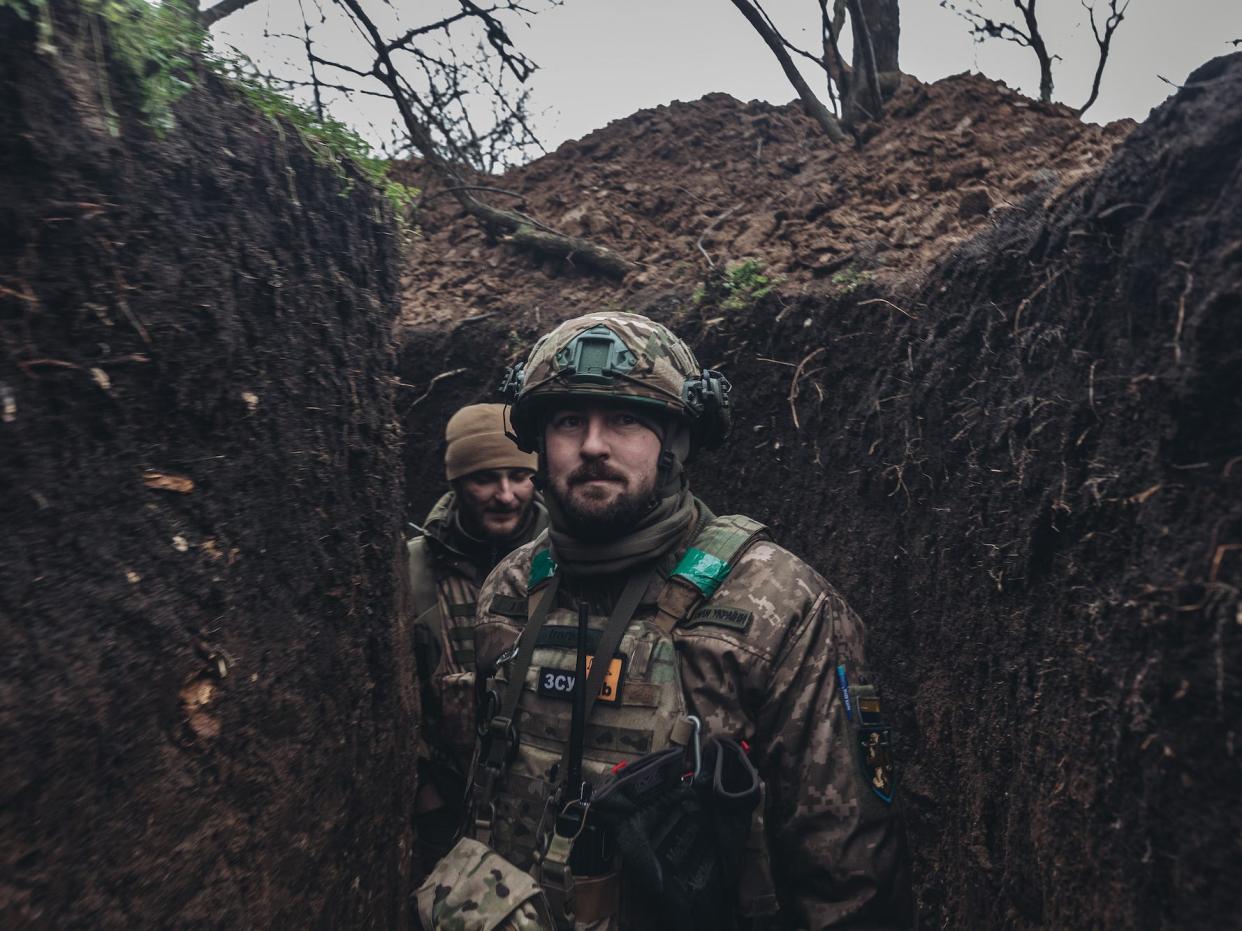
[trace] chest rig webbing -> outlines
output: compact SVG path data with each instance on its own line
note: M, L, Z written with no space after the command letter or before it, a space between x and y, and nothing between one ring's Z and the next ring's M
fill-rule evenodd
M639 604L653 575L636 572L627 582L608 618L589 613L586 641L591 663L585 683L574 680L580 612L557 597L562 577L545 539L533 554L527 589L527 622L516 644L502 655L490 692L491 719L486 722L475 778L475 837L541 880L559 920L592 920L616 910L615 898L585 905L587 882L575 896L575 878L568 865L578 835L571 830L575 819L581 824L590 793L617 765L676 744L685 746L695 735L695 725L687 715L672 631L712 597L747 547L766 532L763 526L745 516L714 517L703 526L661 588L655 604ZM564 784L570 758L574 691L584 689L579 701L585 706L579 737L582 790Z

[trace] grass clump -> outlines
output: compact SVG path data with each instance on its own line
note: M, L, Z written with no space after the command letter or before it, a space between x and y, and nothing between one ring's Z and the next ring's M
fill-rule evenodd
M832 283L840 287L842 294L850 294L863 284L872 281L875 275L868 271L859 271L851 266L832 275L831 279Z
M217 58L209 61L210 66L237 87L255 109L272 119L281 119L292 126L301 140L320 163L333 167L346 183L345 194L352 188L352 180L344 171L342 160L351 161L389 201L397 217L403 217L405 209L419 193L417 189L390 178L391 162L374 156L368 143L346 125L328 116L321 116L293 101L243 59L226 60Z
M717 268L709 272L706 280L693 291L691 298L692 303L697 306L706 302L718 304L721 309L732 311L742 310L771 293L780 280L766 274L762 263L754 259L749 259L723 270Z

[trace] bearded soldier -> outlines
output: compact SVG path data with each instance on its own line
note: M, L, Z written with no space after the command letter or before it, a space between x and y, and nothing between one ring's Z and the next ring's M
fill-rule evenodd
M478 587L500 558L537 535L546 525L546 514L532 484L536 457L517 448L511 438L503 404L478 404L461 408L446 424L445 472L453 488L439 499L408 545L408 564L415 618L413 632L423 700L423 741L419 765L420 789L415 801L416 826L424 866L428 868L451 847L461 818L468 769L475 738L475 682L473 655L473 624Z
M480 675L488 676L467 821L472 835L419 892L424 923L458 927L477 902L456 896L457 869L478 877L480 852L528 873L543 890L525 887L524 915L543 908L557 928L903 927L909 892L901 834L893 812L889 736L876 683L865 661L862 624L840 595L808 565L769 540L763 526L743 516L717 517L689 491L684 467L692 452L723 443L730 427L730 385L720 373L701 369L688 346L657 322L627 313L595 313L566 322L541 339L507 381L518 445L536 453L550 518L550 530L502 559L480 590L473 646ZM509 889L511 873L495 868L497 887Z

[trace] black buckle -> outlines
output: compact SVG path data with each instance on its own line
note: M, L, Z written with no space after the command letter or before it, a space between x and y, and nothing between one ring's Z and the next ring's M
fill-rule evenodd
M516 755L520 742L520 735L512 721L496 715L489 721L483 734L482 758L486 767L498 772L508 767ZM504 737L504 744L497 740L498 735ZM497 722L501 722L498 729Z
M504 377L499 387L501 394L512 401L518 398L525 381L525 362L520 362L512 366L506 367Z

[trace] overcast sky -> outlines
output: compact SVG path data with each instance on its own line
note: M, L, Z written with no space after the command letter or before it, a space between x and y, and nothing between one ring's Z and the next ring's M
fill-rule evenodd
M741 98L783 103L795 96L774 57L728 0L565 0L562 6L542 11L512 35L516 45L540 66L533 81L534 126L548 150L637 110L719 91ZM1128 116L1140 121L1174 90L1158 76L1179 82L1206 60L1235 50L1229 40L1242 38L1242 0L1133 0L1116 36L1099 97L1086 118L1100 123ZM934 0L901 0L901 69L926 82L968 70L981 72L1033 96L1038 93L1038 65L1031 50L999 39L975 44L964 21ZM1038 6L1042 31L1050 50L1064 59L1054 62L1055 99L1077 107L1086 101L1098 53L1080 0L1046 0ZM235 44L263 64L298 60L303 52L296 41L271 34L301 32L298 0L261 0L221 22L214 31L218 39ZM790 40L813 50L818 41L816 0L767 0L764 5ZM357 40L331 19L315 33L331 55L349 58ZM384 134L372 125L388 120L384 112L361 99L346 117L375 142ZM444 0L392 0L409 22L424 21ZM1010 0L982 0L982 8L1001 17L1014 13ZM318 4L332 14L329 0L301 0L314 22ZM807 68L807 78L818 90L823 78Z

